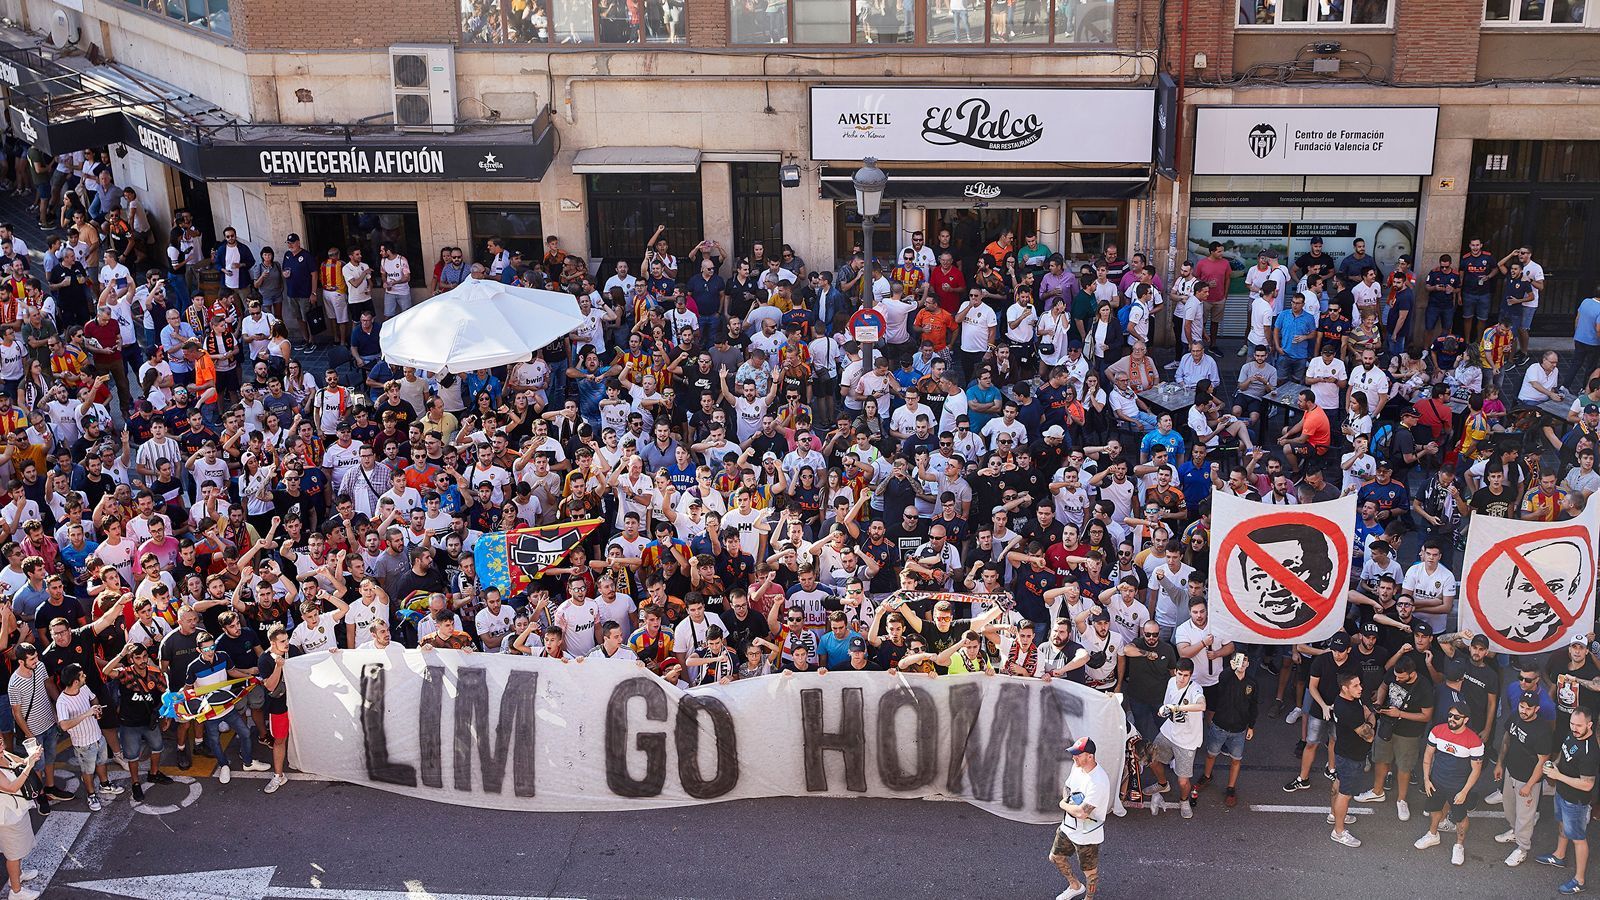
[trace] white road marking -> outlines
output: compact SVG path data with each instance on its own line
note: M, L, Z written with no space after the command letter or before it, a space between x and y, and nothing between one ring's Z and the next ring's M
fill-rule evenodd
M36 836L36 845L23 862L24 867L39 870L39 875L29 886L42 892L48 887L67 857L69 850L90 819L90 814L57 810L47 817Z
M1331 806L1289 805L1280 805L1262 804L1248 806L1251 812L1327 815L1332 812ZM1347 810L1348 814L1360 816L1377 814L1381 809L1373 806L1359 805L1352 803ZM1478 810L1468 813L1469 818L1486 818L1505 819L1503 811L1487 810Z
M269 897L285 900L572 900L567 898L529 897L495 894L436 893L428 890L418 881L408 881L406 890L397 891L316 887L274 886L270 883L277 868L273 866L135 877L73 883L73 887L131 900L264 900Z

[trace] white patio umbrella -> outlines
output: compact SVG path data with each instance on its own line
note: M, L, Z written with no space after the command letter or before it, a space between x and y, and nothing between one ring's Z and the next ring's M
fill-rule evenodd
M431 372L464 372L525 361L534 352L567 335L583 322L576 300L570 295L469 278L455 289L428 300L384 322L379 332L383 358L393 365L411 366Z

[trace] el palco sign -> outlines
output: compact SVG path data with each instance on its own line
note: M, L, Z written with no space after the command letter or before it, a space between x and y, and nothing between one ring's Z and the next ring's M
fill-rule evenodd
M1150 164L1152 149L1155 91L1146 89L987 89L970 93L946 88L812 87L810 121L813 160L853 160L871 156L886 161L949 161ZM1084 121L1115 121L1115 128L1085 130L1079 126Z

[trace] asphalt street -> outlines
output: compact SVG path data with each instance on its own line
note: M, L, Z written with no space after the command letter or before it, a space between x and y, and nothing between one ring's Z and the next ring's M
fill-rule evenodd
M691 808L584 814L509 813L438 804L346 784L296 779L272 797L261 794L265 781L236 774L228 786L198 771L191 783L152 788L140 809L123 798L90 815L82 800L56 805L31 864L46 870L51 900L151 897L163 900L260 900L265 897L377 900L444 898L750 898L926 895L975 898L1051 898L1066 885L1045 857L1052 829L1014 823L958 802L814 799L742 801ZM1280 787L1294 772L1291 729L1279 721L1265 724L1249 750L1237 808L1226 809L1216 788L1203 794L1193 820L1136 809L1110 823L1102 858L1102 896L1115 898L1197 893L1239 900L1399 897L1503 898L1509 896L1552 896L1570 873L1528 863L1515 870L1502 865L1508 848L1491 840L1504 826L1499 817L1474 817L1465 866L1450 866L1448 844L1423 852L1410 845L1426 828L1418 810L1409 824L1397 822L1392 802L1362 813L1350 830L1365 842L1355 851L1331 843L1325 818L1328 783L1317 773L1313 790L1285 795ZM1537 831L1535 853L1554 847L1548 816ZM118 880L187 874L187 879L147 882ZM229 876L192 876L227 869ZM101 881L103 892L80 886Z

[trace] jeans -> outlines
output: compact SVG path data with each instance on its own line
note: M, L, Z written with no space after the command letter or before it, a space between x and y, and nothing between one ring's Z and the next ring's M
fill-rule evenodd
M238 749L244 765L249 767L253 762L253 739L248 717L236 708L224 716L204 722L204 745L217 761L219 766L228 764L220 743L220 726L225 722L237 737L233 744Z
M1308 364L1308 359L1299 359L1280 354L1274 362L1281 381L1303 382Z
M1128 712L1134 728L1146 742L1153 741L1160 730L1161 721L1156 712L1156 706L1139 702L1128 698L1127 703Z
M1587 389L1587 382L1591 373L1600 362L1600 345L1575 342L1575 349L1571 380L1569 387L1575 393L1581 393Z

